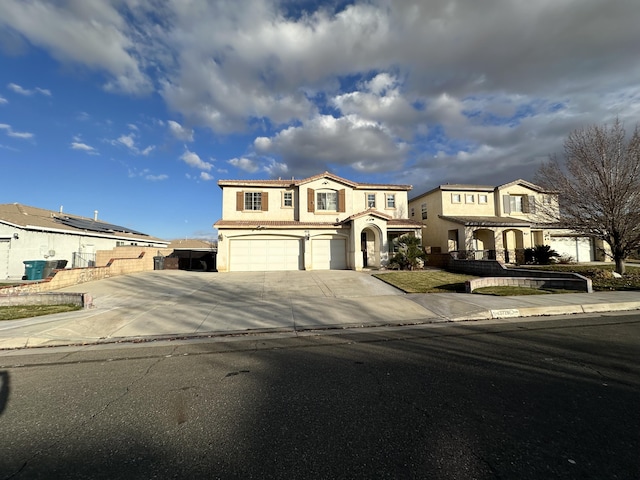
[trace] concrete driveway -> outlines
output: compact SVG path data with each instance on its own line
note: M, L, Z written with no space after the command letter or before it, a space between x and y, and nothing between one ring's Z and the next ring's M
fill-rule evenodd
M420 322L430 318L443 319L410 299L400 291L363 272L347 271L316 271L223 273L174 271L165 270L120 276L65 288L60 291L90 293L95 301L93 309L5 323L0 330L0 348L9 346L2 338L13 337L12 346L56 345L78 343L112 342L127 338L191 336L211 333L228 334L270 330L295 331L313 328L344 327L360 325L381 325Z

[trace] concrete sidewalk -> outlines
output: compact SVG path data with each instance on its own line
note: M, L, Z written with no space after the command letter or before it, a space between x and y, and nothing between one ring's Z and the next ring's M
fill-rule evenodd
M206 336L216 336L271 332L291 332L326 329L491 319L503 319L532 316L606 312L640 309L640 292L605 292L528 296L500 297L455 293L431 294L405 294L365 273L349 271L308 272L212 273L173 271L159 271L117 277L67 288L60 291L89 292L94 298L94 308L75 312L11 321L0 322L0 349L109 343Z

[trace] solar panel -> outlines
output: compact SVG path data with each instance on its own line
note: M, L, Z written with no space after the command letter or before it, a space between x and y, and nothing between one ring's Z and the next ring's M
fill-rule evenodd
M138 231L124 227L112 224L87 219L68 217L55 217L56 221L71 227L89 231L109 233L113 233L117 232L148 236L148 235Z

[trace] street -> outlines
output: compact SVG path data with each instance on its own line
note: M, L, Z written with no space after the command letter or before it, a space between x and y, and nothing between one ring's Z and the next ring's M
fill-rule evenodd
M640 479L640 314L591 315L512 321L451 323L398 328L336 330L319 335L261 335L187 341L76 348L47 348L0 353L0 479L63 478L262 478L589 479Z

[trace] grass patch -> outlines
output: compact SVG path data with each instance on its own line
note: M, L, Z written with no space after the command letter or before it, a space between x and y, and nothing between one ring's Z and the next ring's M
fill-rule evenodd
M535 295L546 294L575 293L578 293L575 291L556 289L542 289L526 287L512 286L492 286L490 287L483 287L475 289L472 293L477 294L499 296Z
M438 293L465 292L465 281L476 278L476 276L453 273L447 272L443 270L424 270L422 271L403 271L374 274L375 277L408 293Z
M10 320L33 317L52 314L68 312L82 309L81 306L70 304L64 304L60 305L30 305L8 306L0 306L0 320Z
M561 265L550 265L546 266L530 265L522 265L516 268L519 268L565 272L573 272L584 276L592 280L592 286L595 291L633 291L640 290L640 268L633 266L629 267L622 278L614 278L612 274L614 270L614 265L579 265L563 264Z

